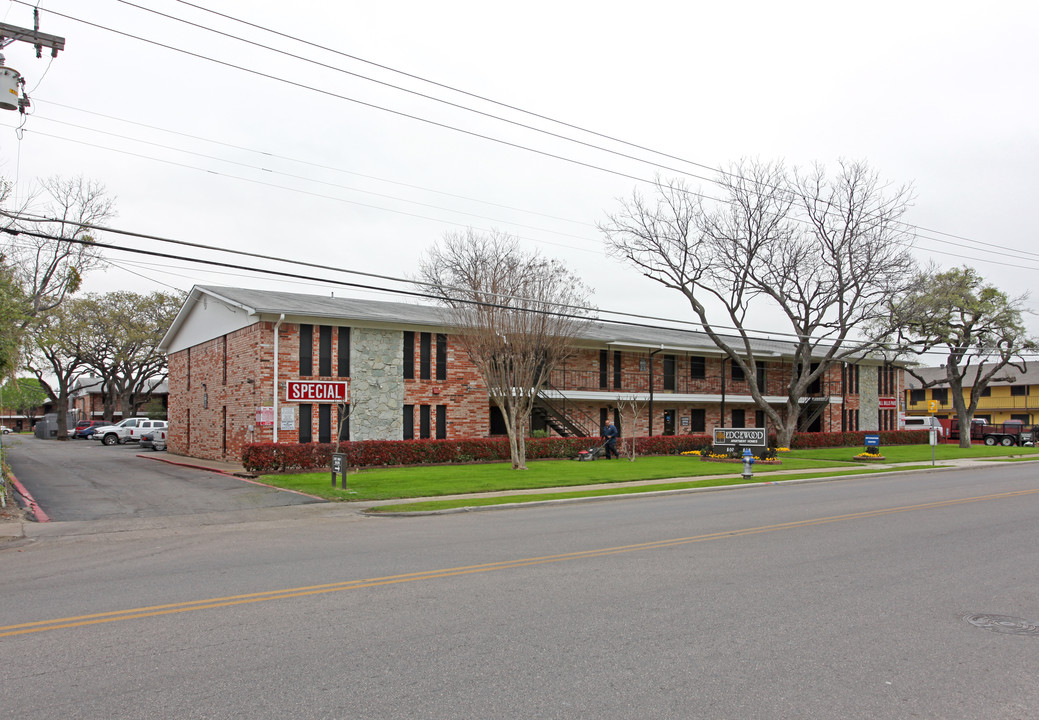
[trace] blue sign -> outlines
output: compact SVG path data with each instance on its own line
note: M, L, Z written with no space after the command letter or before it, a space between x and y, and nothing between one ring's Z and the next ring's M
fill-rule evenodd
M880 435L865 435L865 447L879 447L880 443Z

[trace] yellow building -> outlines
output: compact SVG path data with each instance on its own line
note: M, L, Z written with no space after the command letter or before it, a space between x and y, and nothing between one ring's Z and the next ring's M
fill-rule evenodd
M1028 425L1039 422L1039 369L1029 368L1025 373L1010 368L1008 374L1015 376L1012 381L1004 380L991 382L980 398L974 417L992 423L1001 423L1011 420L1019 420ZM907 416L932 415L941 418L954 418L956 414L950 389L945 383L922 389L922 382L906 373L905 407ZM945 379L945 368L918 368L916 372L928 381L937 378ZM965 399L969 403L970 387L965 385L963 392Z

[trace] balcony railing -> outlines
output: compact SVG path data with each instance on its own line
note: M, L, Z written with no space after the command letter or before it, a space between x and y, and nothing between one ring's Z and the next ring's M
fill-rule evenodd
M979 399L978 410L1030 410L1039 409L1039 394L1022 396L983 397ZM908 411L929 412L931 400L924 400L916 402L909 402ZM955 412L955 407L950 399L946 402L939 402L935 412Z
M650 389L650 372L602 373L594 370L571 370L563 368L553 371L550 377L550 385L564 392L591 391L615 394L648 393ZM658 395L675 394L703 394L716 395L721 393L723 382L722 375L713 375L700 378L691 378L686 375L670 375L657 370L653 375L653 392ZM773 370L766 374L765 395L786 395L790 374ZM841 381L820 381L806 393L805 397L819 397L841 394ZM749 394L749 386L745 380L735 380L727 374L724 379L725 394L736 395Z

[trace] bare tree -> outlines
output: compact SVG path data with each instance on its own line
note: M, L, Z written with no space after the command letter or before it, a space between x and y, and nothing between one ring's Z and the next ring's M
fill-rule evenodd
M574 354L573 341L587 313L583 308L591 291L561 263L520 249L516 240L505 234L480 235L471 230L464 233L447 235L427 253L420 266L421 279L432 286L436 294L449 308L455 335L486 383L490 398L502 413L509 439L513 469L526 469L525 436L536 397L555 367Z
M648 398L644 399L640 399L637 395L632 394L630 395L618 395L615 402L622 418L627 414L631 420L629 427L630 442L628 450L629 460L634 461L637 454L636 449L636 439L637 435L636 430L638 421L642 414L648 406L649 402Z
M883 313L885 299L906 289L914 264L908 249L912 238L901 220L912 197L906 186L887 192L875 173L862 163L843 163L833 179L818 165L808 172L787 172L782 165L743 161L718 177L724 198L708 202L678 181L658 181L656 201L648 201L637 192L602 227L612 252L654 280L683 294L706 334L743 372L753 399L777 429L780 444L788 446L800 420L802 396L837 361L860 357L877 346L878 338L862 338L857 333ZM757 382L758 354L748 316L752 309L778 311L789 327L792 366L783 408L770 406ZM709 317L714 306L721 306L723 317Z
M71 178L52 177L41 182L41 188L36 199L43 213L53 221L29 222L22 216L8 228L8 233L17 233L4 243L2 250L16 272L16 279L29 301L29 318L45 314L57 307L80 287L83 275L90 269L102 264L101 254L91 244L93 237L83 225L99 225L114 216L114 201L100 183L79 177ZM23 231L31 231L47 237L34 236Z
M1021 317L1027 294L1013 299L994 286L984 284L980 275L971 267L941 272L933 268L917 275L912 292L891 299L891 324L897 328L892 350L898 355L910 354L920 356L940 351L946 354L944 376L926 380L915 368L907 367L907 371L925 386L948 385L960 427L960 447L971 447L969 427L983 393L992 381L1014 381L1014 370L1024 373L1027 364L1021 354L1036 352L1039 343L1028 336ZM964 386L970 386L969 400L964 397Z

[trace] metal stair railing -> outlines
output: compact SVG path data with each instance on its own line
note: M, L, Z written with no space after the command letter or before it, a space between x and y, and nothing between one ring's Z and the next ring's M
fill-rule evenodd
M562 407L556 399L547 397L542 391L538 391L536 409L540 409L544 414L548 423L560 434L566 436L597 436L596 432L589 432L588 428L598 428L598 423L592 417L578 408L572 406L564 394L549 383L543 388L558 392L562 401ZM554 425L553 420L558 426Z

